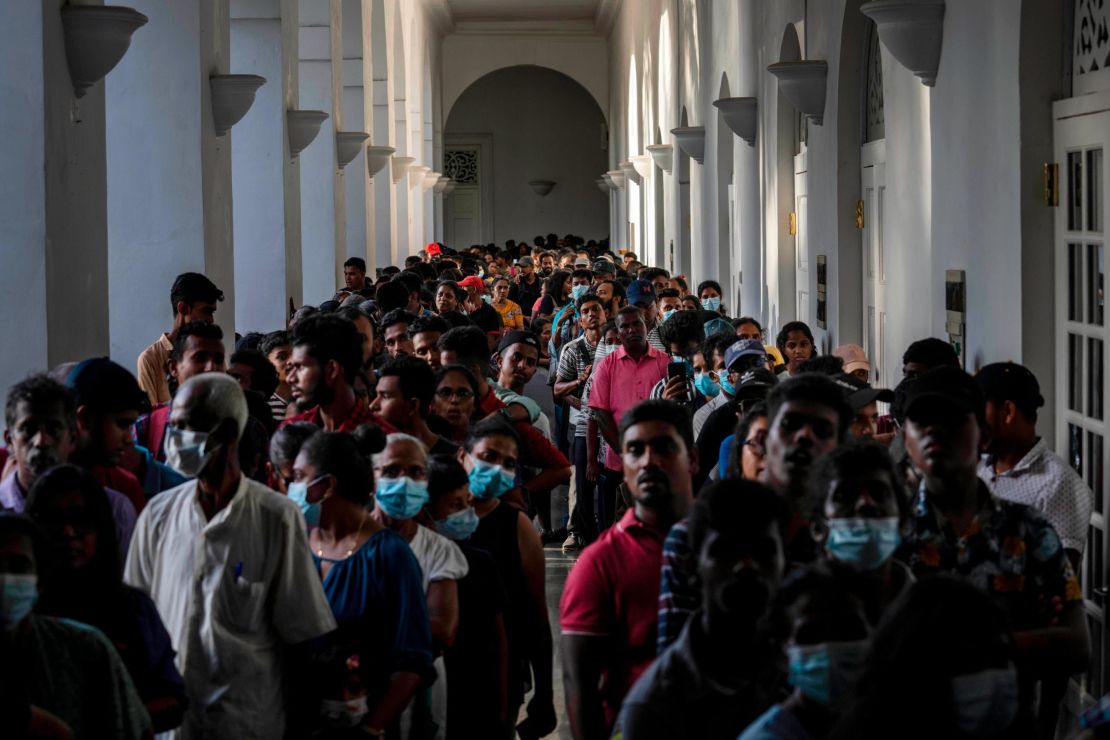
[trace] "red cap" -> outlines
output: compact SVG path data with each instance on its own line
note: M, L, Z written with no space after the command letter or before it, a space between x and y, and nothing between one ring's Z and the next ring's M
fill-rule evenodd
M441 255L442 250L441 246L437 243L429 243L425 249L425 253L430 256L435 255Z
M473 288L483 290L485 286L481 278L474 276L468 276L458 283L460 286L466 288Z

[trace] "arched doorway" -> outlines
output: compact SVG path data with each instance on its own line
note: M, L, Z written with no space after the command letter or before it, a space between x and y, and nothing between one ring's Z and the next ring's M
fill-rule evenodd
M574 232L588 238L601 238L609 232L607 201L594 184L599 172L608 170L602 135L605 130L605 117L589 92L569 76L545 67L523 65L499 69L480 78L460 95L448 113L444 133L444 173L459 184L446 199L444 230L446 243L458 247L511 239L530 239L537 234ZM556 183L547 196L540 196L528 183L542 180Z

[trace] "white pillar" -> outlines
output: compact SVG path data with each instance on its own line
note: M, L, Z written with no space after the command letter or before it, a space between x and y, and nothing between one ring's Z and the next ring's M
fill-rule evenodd
M168 3L163 0L129 0L128 4L148 16L151 21L134 35L129 52L105 81L106 116L109 313L112 357L130 367L140 352L170 326L172 315L168 294L176 274L187 271L203 272L227 294L216 316L227 337L233 337L235 313L231 213L230 143L227 137L216 138L210 110L209 74L228 71L229 16L226 0Z
M300 243L299 171L296 160L289 157L284 113L296 96L295 76L285 72L295 70L297 27L295 17L284 17L277 0L260 3L233 5L231 23L231 72L265 76L267 82L258 91L250 111L231 129L232 153L232 180L234 204L236 323L244 331L271 331L285 326L290 297L298 307L302 302Z
M690 215L691 215L689 256L691 268L689 283L691 291L696 289L697 283L707 279L717 279L717 255L712 246L708 232L711 223L715 229L716 222L712 218L706 202L706 168L691 159L690 166Z
M5 267L0 273L0 305L5 319L0 325L0 345L7 349L0 357L0 389L5 390L32 372L41 371L59 363L108 353L107 236L105 205L104 83L94 84L79 101L75 98L67 67L60 14L61 0L15 4L6 5L0 28L0 146L0 170L9 175L0 181L0 249Z
M342 76L343 86L342 103L344 131L370 132L367 111L373 107L366 98L366 75L369 65L364 58L363 44L364 32L362 0L342 0L343 17L342 30L343 43ZM360 257L370 262L374 260L368 236L372 228L373 203L364 145L359 154L341 173L344 184L346 225L345 239L346 247L343 257Z
M333 19L329 0L299 0L298 75L299 108L303 110L322 110L330 115L321 125L317 137L299 156L301 180L301 234L304 301L315 305L331 298L337 287L336 245L337 241L335 131L332 49L332 29Z
M370 27L370 53L372 57L372 99L371 140L375 145L397 146L391 143L390 96L388 81L388 52L386 32L386 19L383 0L372 0L373 4ZM374 177L373 184L372 206L373 212L373 260L367 264L373 276L373 268L382 268L392 263L392 192L391 167L388 163L385 168Z
M764 291L765 277L760 240L761 228L759 140L754 147L739 139L733 144L736 150L735 171L739 239L740 243L740 268L743 274L741 297L742 302L737 315L753 316L766 321L767 313ZM741 61L738 88L742 96L758 96L759 73L756 34L758 11L754 0L745 0L740 8L741 48L745 53ZM757 105L763 105L765 101L759 100Z

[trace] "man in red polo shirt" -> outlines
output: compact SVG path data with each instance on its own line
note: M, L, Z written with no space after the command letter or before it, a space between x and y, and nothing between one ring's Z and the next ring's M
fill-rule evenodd
M397 430L371 413L366 399L356 394L354 384L362 360L361 337L352 322L334 315L313 315L296 325L293 340L293 351L288 364L287 381L291 388L293 401L302 413L285 420L284 425L299 421L309 422L325 430L351 433L364 423L374 423L389 433Z
M608 446L605 458L604 471L598 481L597 506L599 529L604 529L612 522L618 488L622 481L620 450L617 430L623 415L636 404L649 398L652 390L658 381L666 377L670 356L650 346L646 338L646 327L641 310L635 306L626 306L617 313L616 320L621 346L602 360L595 369L589 396L589 403L600 431Z
M674 402L649 399L624 412L620 428L620 458L634 504L615 526L609 528L596 542L586 548L568 576L560 604L565 694L572 733L576 740L607 739L623 699L629 689L654 660L660 570L664 537L672 524L684 517L693 499L691 478L697 471L697 456L689 411Z

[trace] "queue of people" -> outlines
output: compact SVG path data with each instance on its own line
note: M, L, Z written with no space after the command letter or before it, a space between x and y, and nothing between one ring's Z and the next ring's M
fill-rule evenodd
M927 337L906 348L899 386L881 389L861 346L821 347L805 322L785 322L770 341L760 316L731 317L722 286L710 279L696 285L601 243L553 236L459 250L435 243L371 278L361 258L346 261L343 287L327 301L295 310L286 324L227 338L214 321L224 294L204 274L184 273L170 287L171 328L138 357L135 375L108 357L43 370L8 389L0 493L0 725L18 738L385 738L400 740L545 737L563 720L576 739L1053 738L1069 679L1087 670L1091 649L1079 580L1093 503L1085 482L1036 433L1044 401L1033 373L1014 362L992 363L969 375L948 343ZM559 599L557 626L549 616L545 545L576 559ZM566 704L556 706L558 664Z

